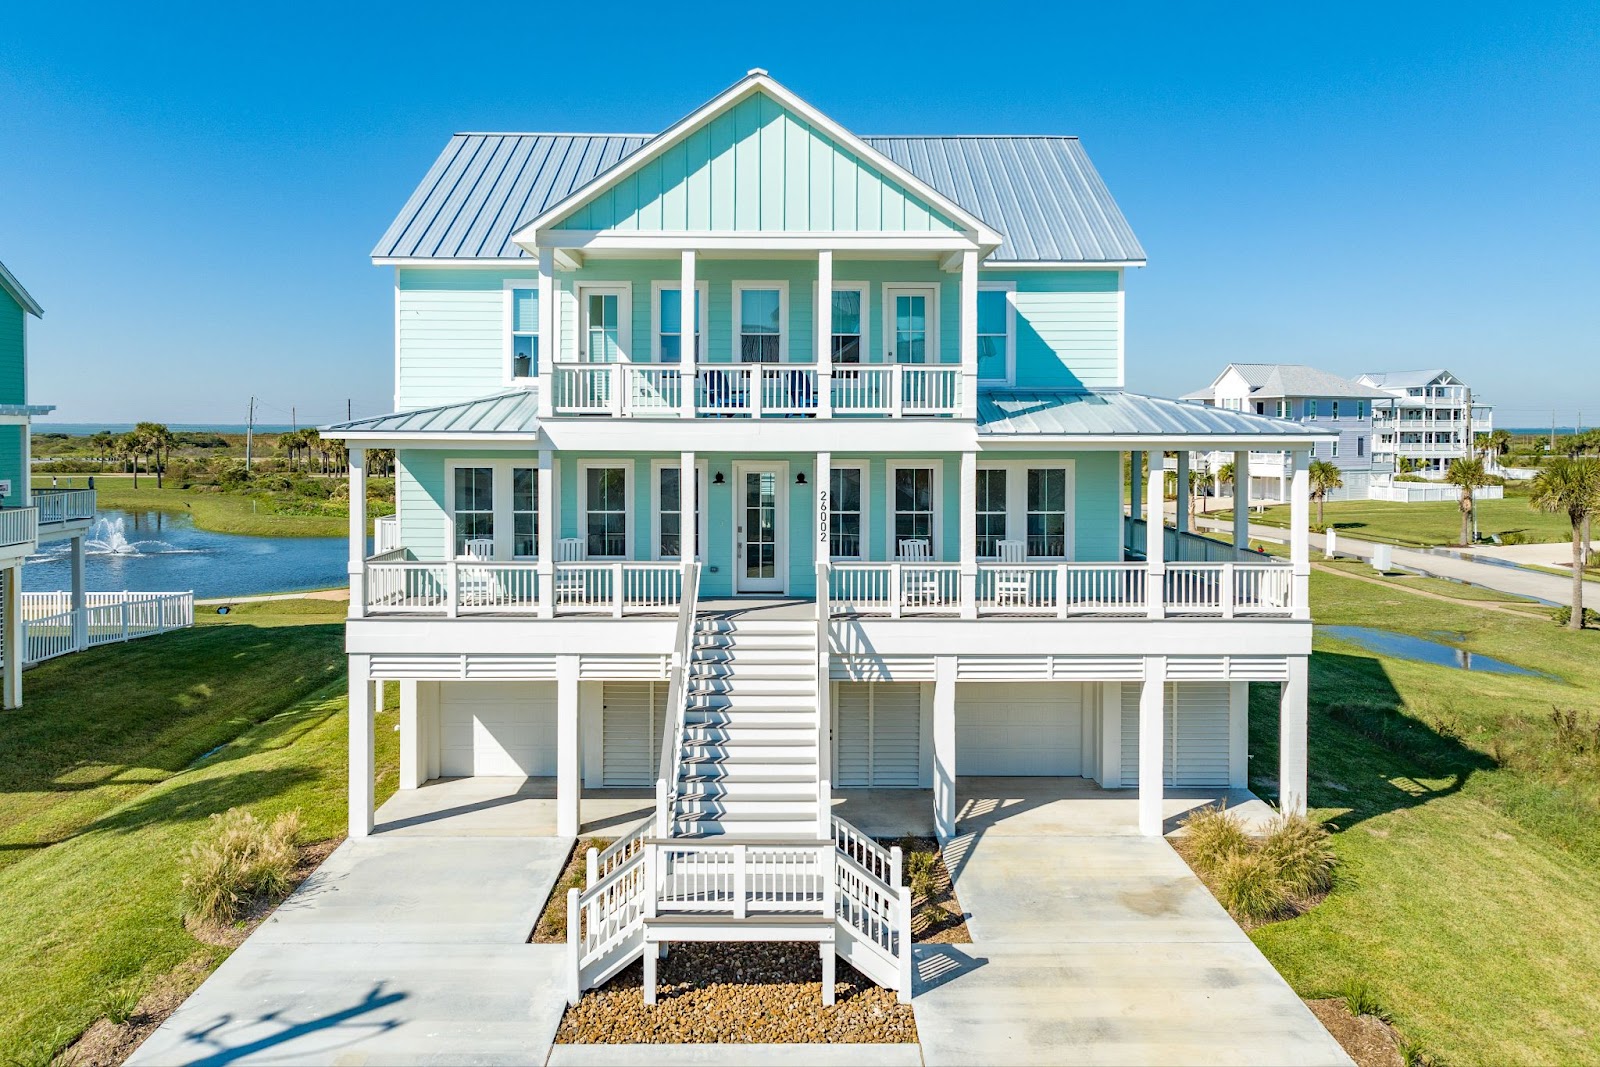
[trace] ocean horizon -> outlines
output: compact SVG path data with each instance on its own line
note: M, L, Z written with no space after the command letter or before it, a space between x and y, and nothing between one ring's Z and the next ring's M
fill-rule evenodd
M136 424L131 422L117 423L57 423L36 421L31 425L34 433L62 433L71 436L87 436L103 431L115 433L121 433L133 430ZM219 423L166 423L169 429L175 432L246 433L246 424ZM254 432L272 434L290 432L293 428L288 424L273 424L259 423L254 426Z

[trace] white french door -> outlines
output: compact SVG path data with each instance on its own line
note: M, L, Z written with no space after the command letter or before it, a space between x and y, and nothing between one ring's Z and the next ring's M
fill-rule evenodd
M735 463L734 468L735 487L735 592L740 593L783 593L787 592L786 485L787 465L779 463Z

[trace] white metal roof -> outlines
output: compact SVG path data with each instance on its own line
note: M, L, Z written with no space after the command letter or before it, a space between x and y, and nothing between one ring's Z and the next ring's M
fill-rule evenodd
M518 390L466 402L375 416L331 425L320 431L324 436L337 437L349 435L486 434L521 435L538 433L540 424L536 417L537 392L533 390Z
M993 389L979 392L978 431L984 437L1010 435L1178 438L1229 438L1250 437L1313 440L1334 432L1303 423L1121 391L1078 392L1018 389Z

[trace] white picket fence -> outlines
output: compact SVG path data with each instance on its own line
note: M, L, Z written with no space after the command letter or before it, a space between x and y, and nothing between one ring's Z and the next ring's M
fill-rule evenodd
M23 628L24 663L33 664L99 645L118 643L190 627L194 624L194 592L87 592L81 627L72 608L70 591L21 593L21 620Z

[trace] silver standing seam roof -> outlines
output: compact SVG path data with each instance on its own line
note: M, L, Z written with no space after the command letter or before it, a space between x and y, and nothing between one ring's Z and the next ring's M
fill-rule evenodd
M520 389L513 391L465 402L364 418L331 425L320 431L325 435L338 437L345 433L440 434L535 434L541 426L537 418L537 390Z
M1317 438L1336 432L1298 422L1121 391L1073 392L1019 389L980 390L978 397L978 432L983 435L1064 435L1185 437L1258 436Z
M1064 136L888 136L861 139L1005 236L988 262L1143 263L1146 254L1077 138ZM593 182L650 141L656 135L617 134L461 133L452 137L371 254L375 259L438 259L531 258L510 239L519 227Z
M1239 373L1251 390L1251 395L1263 398L1387 398L1393 394L1305 365L1293 364L1242 363L1229 363L1223 374L1230 368ZM1208 400L1213 398L1215 381L1211 386L1182 395L1183 400Z

